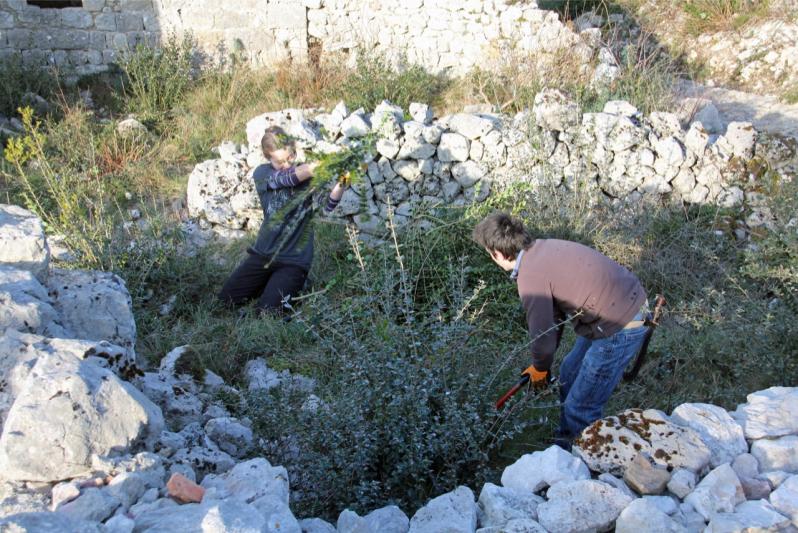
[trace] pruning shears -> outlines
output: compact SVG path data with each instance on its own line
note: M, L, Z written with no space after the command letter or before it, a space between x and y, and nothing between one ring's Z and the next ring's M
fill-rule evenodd
M496 403L496 409L498 410L502 408L506 402L522 388L529 383L530 379L529 374L524 374L522 378L499 399ZM553 376L551 376L548 381L549 386L555 383L557 378Z

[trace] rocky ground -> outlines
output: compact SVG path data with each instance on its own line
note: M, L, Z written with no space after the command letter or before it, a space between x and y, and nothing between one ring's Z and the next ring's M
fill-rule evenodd
M291 510L292 493L287 470L261 457L249 457L254 437L248 420L232 418L217 394L244 402L242 393L208 371L201 383L180 371L182 358L191 347L177 347L164 356L157 370L144 372L135 364L135 328L124 280L103 273L53 270L41 221L21 207L2 205L0 209L0 298L4 303L0 316L0 371L3 375L0 447L0 531L117 533L195 531L218 532L512 532L645 531L692 532L795 531L798 524L798 388L775 387L752 394L733 412L708 404L682 404L671 412L630 410L598 421L584 431L571 454L555 446L523 456L503 471L500 485L486 483L477 494L465 485L436 498L410 516L392 505L361 516L345 509L334 525L317 518L297 519ZM270 369L264 359L254 359L244 369L250 391L287 387L307 396L303 409L317 409L313 380ZM202 486L200 501L186 503L175 498L173 477L180 475Z

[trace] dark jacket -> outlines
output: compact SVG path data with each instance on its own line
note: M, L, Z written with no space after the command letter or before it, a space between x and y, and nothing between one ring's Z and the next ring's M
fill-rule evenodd
M258 166L255 170L253 176L262 207L264 220L261 225L257 239L249 251L281 263L295 265L309 270L312 262L314 237L311 222L316 206L313 194L307 194L310 180L300 182L294 166L284 170L277 170L269 163ZM338 203L328 196L324 211L332 211Z

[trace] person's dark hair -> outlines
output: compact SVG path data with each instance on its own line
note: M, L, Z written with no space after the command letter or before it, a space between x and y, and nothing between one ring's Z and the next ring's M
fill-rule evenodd
M296 141L291 137L280 127L276 126L272 126L266 130L261 140L261 145L264 156L269 158L273 152L284 148L294 155L296 152Z
M532 243L532 238L520 219L502 212L497 212L488 216L474 227L472 239L487 250L500 252L509 259L514 259L520 251L528 247Z

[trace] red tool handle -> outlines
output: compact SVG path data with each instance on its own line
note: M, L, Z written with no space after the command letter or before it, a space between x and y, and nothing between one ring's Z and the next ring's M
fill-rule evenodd
M524 375L521 379L498 400L496 404L496 410L501 409L505 403L527 383L530 379L528 375Z

